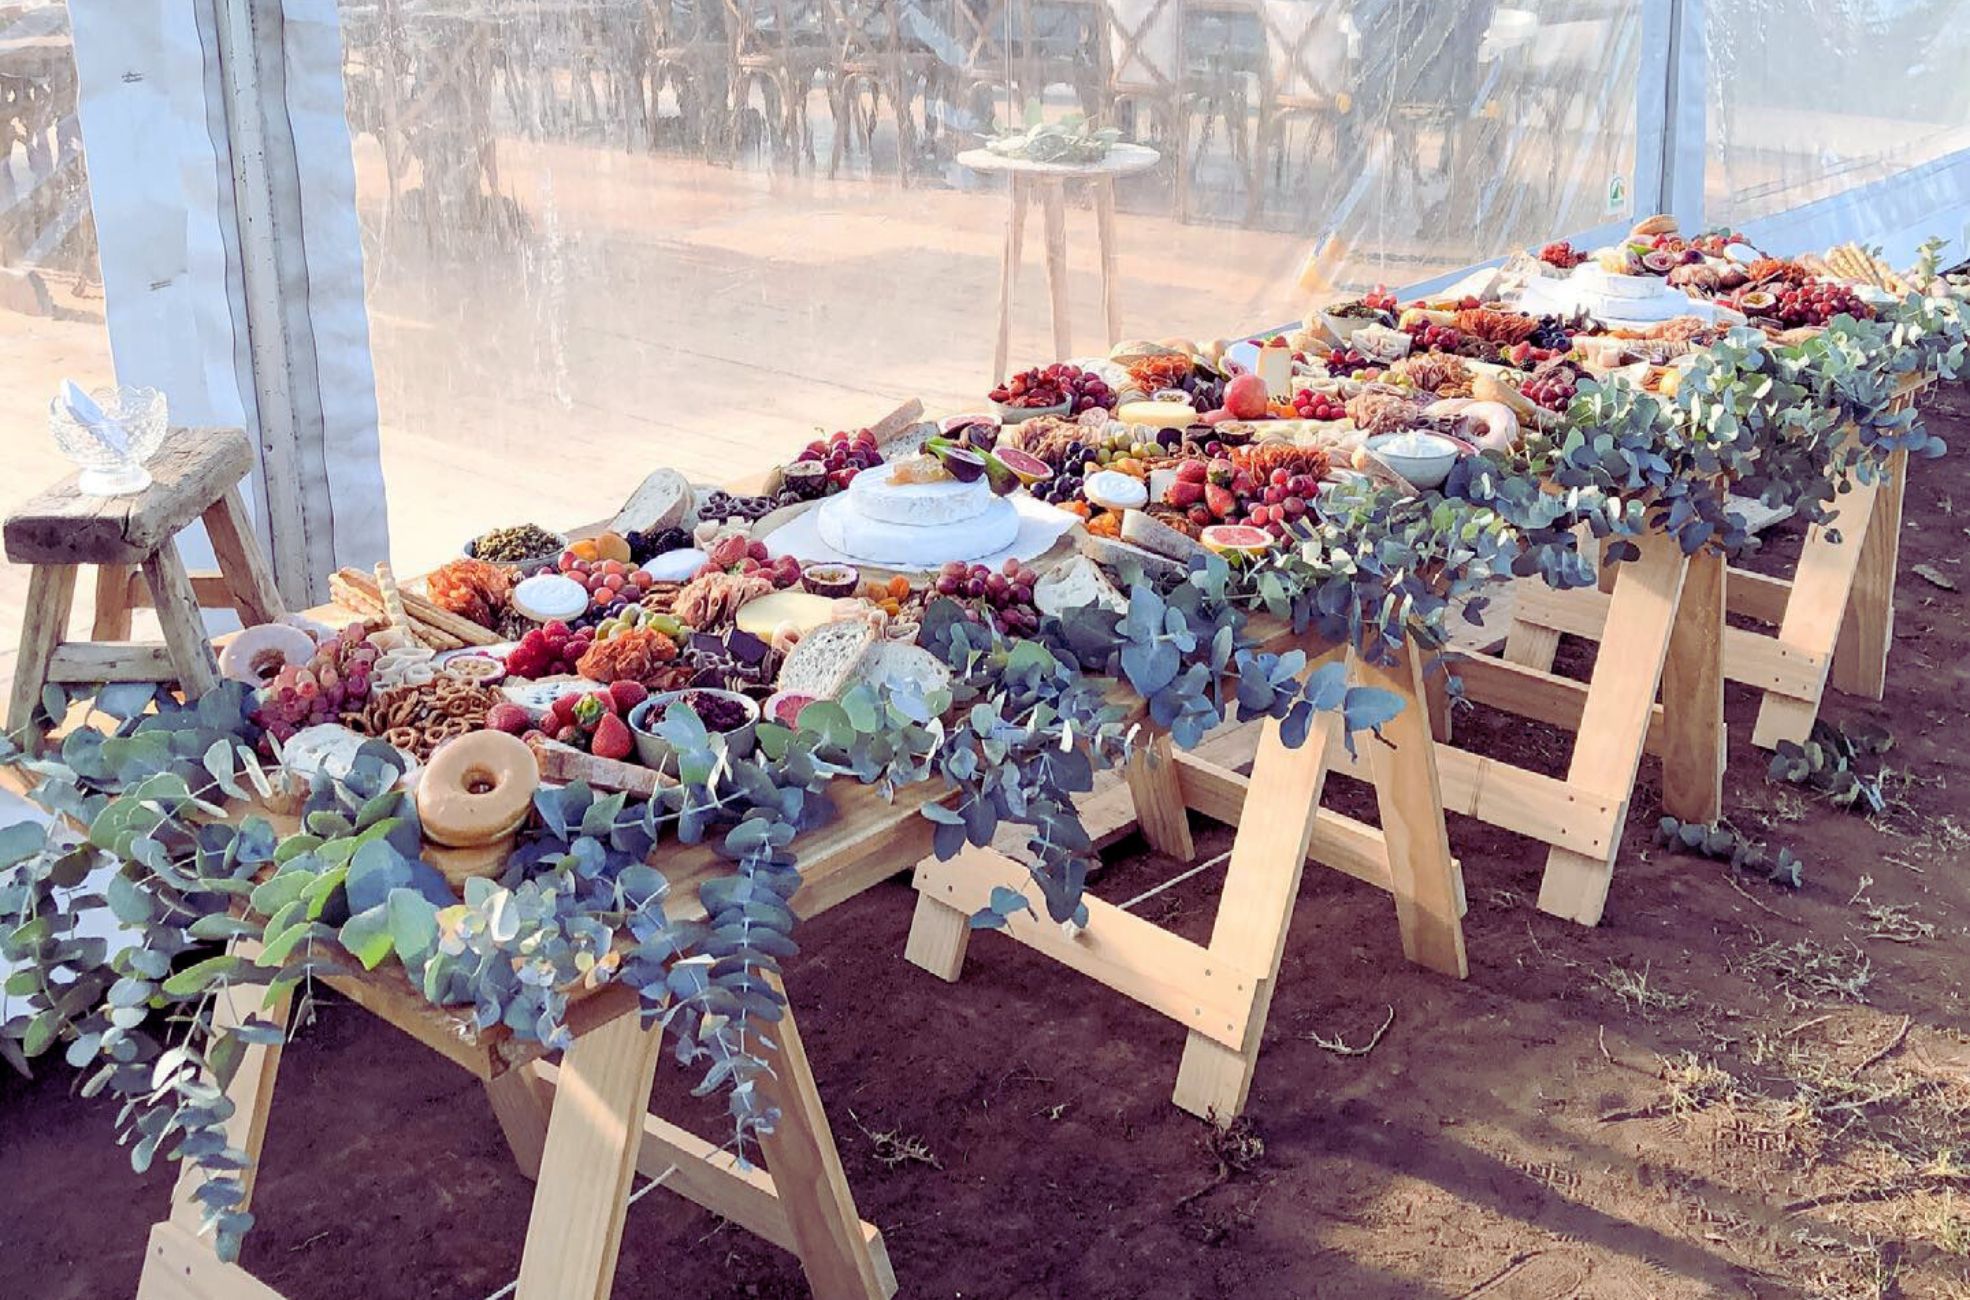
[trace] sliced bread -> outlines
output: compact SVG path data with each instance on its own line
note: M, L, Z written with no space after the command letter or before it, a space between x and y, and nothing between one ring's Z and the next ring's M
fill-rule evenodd
M867 621L857 619L844 619L822 625L805 635L786 656L776 681L780 690L818 698L834 699L849 687L864 669L866 661L877 644L877 634Z
M611 522L610 529L617 533L662 531L671 528L691 528L696 522L695 493L688 479L676 469L661 468L648 475Z

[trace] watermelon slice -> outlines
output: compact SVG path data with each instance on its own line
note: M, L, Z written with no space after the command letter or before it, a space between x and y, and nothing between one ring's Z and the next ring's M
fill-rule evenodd
M1205 547L1228 557L1261 554L1273 546L1275 539L1268 531L1251 525L1221 524L1203 528L1199 539Z

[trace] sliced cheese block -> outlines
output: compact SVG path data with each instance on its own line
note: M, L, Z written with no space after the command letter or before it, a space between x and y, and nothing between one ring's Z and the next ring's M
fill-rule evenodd
M804 592L788 590L774 592L757 598L740 607L735 623L740 630L768 640L782 624L791 624L797 633L804 634L835 619L833 599Z
M1156 519L1144 511L1131 510L1124 513L1120 533L1123 541L1185 564L1194 556L1203 553L1202 546L1186 534Z
M1116 418L1125 424L1162 428L1185 428L1198 420L1198 413L1193 406L1185 402L1147 400L1123 403L1116 412Z
M1186 565L1128 543L1078 531L1075 536L1075 544L1079 552L1120 575L1126 566L1133 565L1146 576L1160 580L1171 581L1181 580L1188 571Z
M1097 605L1119 614L1126 611L1127 602L1092 559L1085 555L1075 555L1041 576L1034 587L1034 604L1042 613L1056 617L1073 608Z
M525 617L542 622L557 619L565 620L579 616L589 607L590 595L579 581L561 574L547 573L524 579L513 588L511 598L512 607Z
M648 532L677 527L689 527L696 522L695 493L688 479L676 469L661 468L648 475L611 522L610 530L625 534L630 531Z
M949 668L932 653L914 645L895 641L882 641L864 657L859 672L860 680L876 687L894 688L909 685L922 694L947 688L952 680Z
M642 565L642 569L658 581L679 582L688 581L705 563L708 558L706 552L695 548L684 548L654 556Z

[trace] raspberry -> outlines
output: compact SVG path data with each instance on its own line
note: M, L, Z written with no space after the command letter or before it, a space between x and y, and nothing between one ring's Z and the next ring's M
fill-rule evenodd
M526 711L517 704L510 702L502 702L493 705L485 714L485 726L489 729L519 736L531 728L532 722Z
M608 690L617 711L625 715L648 696L648 689L640 682L632 680L622 680L610 684Z

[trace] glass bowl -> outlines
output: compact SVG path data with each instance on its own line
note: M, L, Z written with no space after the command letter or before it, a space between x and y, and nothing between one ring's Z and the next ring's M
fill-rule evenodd
M165 395L153 388L112 386L90 390L90 396L120 428L125 442L119 447L113 432L108 438L76 422L57 399L50 401L49 414L51 435L63 453L81 468L77 490L89 495L112 496L138 492L153 482L143 464L157 452L169 425Z

